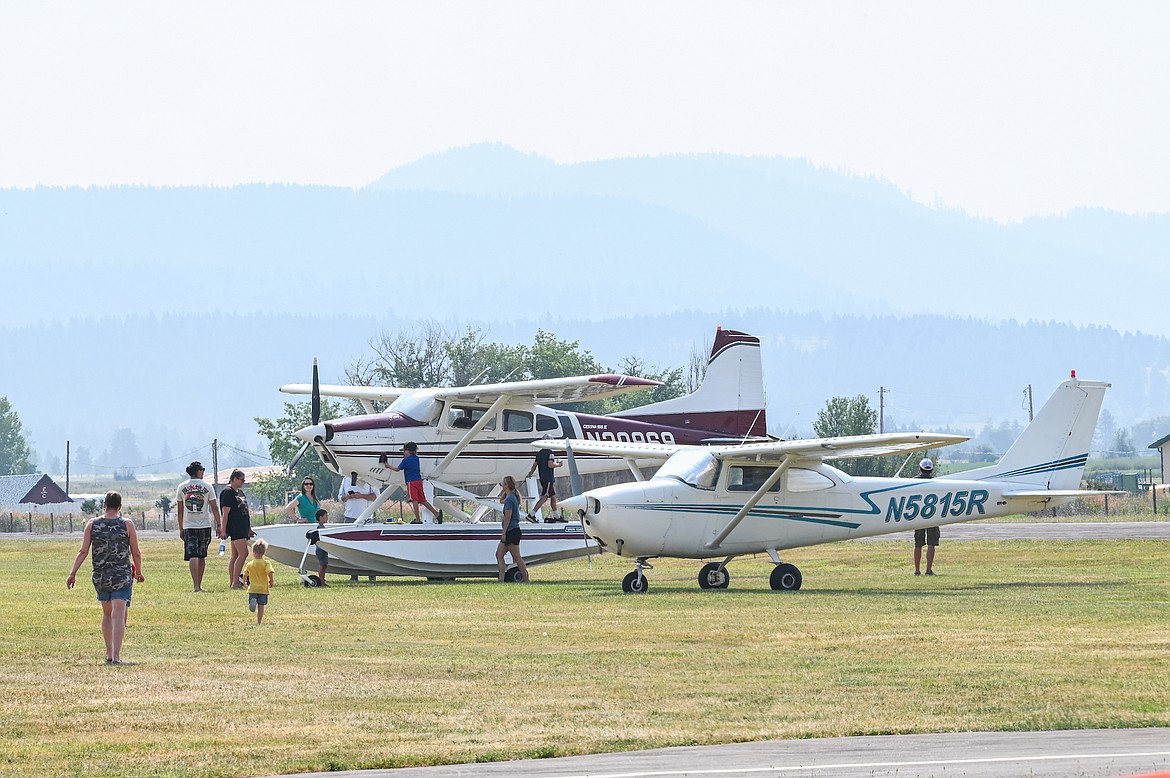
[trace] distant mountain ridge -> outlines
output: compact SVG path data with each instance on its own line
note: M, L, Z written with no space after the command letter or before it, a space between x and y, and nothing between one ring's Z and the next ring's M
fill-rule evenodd
M0 190L0 275L8 292L0 309L0 396L8 396L42 448L81 428L99 451L113 428L140 425L143 451L219 434L242 442L255 432L250 417L280 412L279 384L302 379L314 355L335 380L378 330L424 319L484 323L494 341L529 341L537 325L589 348L611 367L633 352L660 366L682 366L716 323L761 335L775 431L809 434L815 413L829 396L888 390L889 413L901 423L969 425L1008 417L1001 399L1032 383L1039 394L1070 370L1116 383L1105 403L1122 425L1167 413L1170 355L1164 293L1170 281L1170 215L1134 216L1093 210L1005 225L920 205L884 181L847 176L796 160L722 155L674 155L562 165L495 144L450 150L391 171L364 189L286 186Z

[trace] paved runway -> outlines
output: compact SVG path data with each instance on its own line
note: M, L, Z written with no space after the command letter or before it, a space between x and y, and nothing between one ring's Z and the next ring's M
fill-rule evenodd
M382 770L312 773L311 778L570 778L670 778L692 776L715 778L823 777L842 778L1016 778L1110 778L1170 770L1170 729L1080 730L1045 732L947 733L941 734L855 737L745 743L720 746L674 748L549 759Z

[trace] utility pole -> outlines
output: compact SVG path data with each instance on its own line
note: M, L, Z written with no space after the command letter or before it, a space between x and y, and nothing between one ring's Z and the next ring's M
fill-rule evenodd
M66 487L65 491L67 495L69 494L70 484L70 446L71 442L67 439L66 449L65 472Z
M879 433L884 433L884 395L887 391L884 387L879 387Z
M1030 383L1024 391L1026 398L1027 408L1029 415L1029 421L1034 420L1033 404L1032 385Z
M213 471L214 474L213 479L213 485L218 486L218 439L213 439L212 447Z

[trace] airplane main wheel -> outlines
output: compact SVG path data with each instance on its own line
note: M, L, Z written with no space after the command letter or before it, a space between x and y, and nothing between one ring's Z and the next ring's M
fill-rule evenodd
M729 574L724 566L719 563L708 563L701 568L698 578L699 584L702 589L727 589L729 582Z
M511 567L506 570L504 578L505 582L511 583L514 582L524 582L526 579L521 573L518 567Z
M770 574L770 585L773 590L788 590L795 591L801 588L802 580L802 576L798 568L791 564L783 563L776 566Z
M648 582L644 574L637 570L630 572L623 580L622 585L623 592L628 593L646 593L648 590Z
M320 586L320 578L316 575L311 574L307 576L308 580L304 580L303 583L306 588L314 588Z

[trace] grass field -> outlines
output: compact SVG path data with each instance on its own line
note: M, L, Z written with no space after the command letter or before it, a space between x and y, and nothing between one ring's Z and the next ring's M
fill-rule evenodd
M210 594L193 595L178 539L143 541L147 582L136 587L122 668L103 666L98 606L85 579L70 593L63 584L77 546L76 538L58 541L0 540L0 628L8 635L0 723L0 775L234 776L551 756L674 745L872 733L1170 726L1170 548L1163 542L953 542L940 547L937 578L911 576L910 543L845 543L793 551L807 588L794 594L769 591L767 559L733 561L730 590L699 591L696 563L661 561L651 573L648 596L621 595L619 581L630 565L613 557L535 568L536 583L504 585L475 580L439 584L406 579L303 589L291 568L280 567L266 622L257 628L241 594L227 591L223 559L209 560Z

